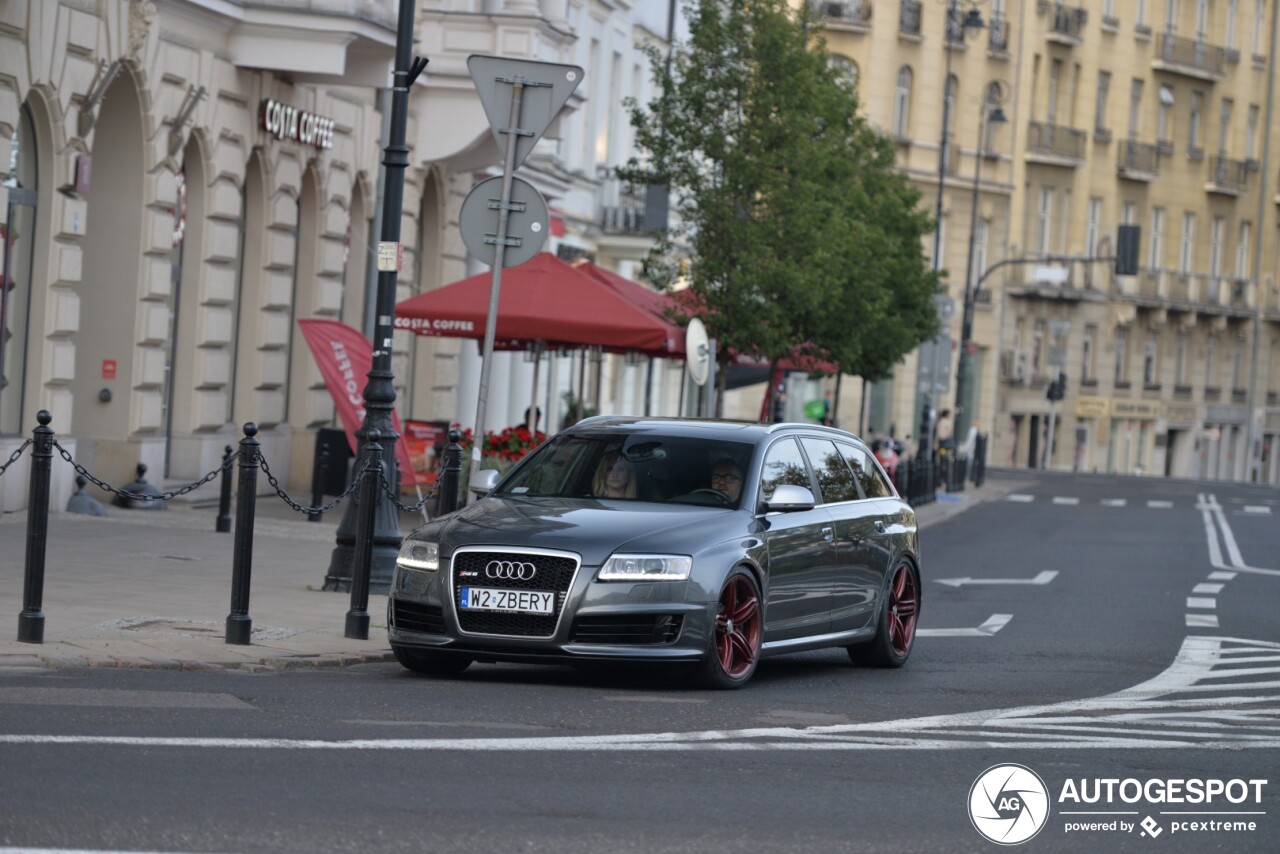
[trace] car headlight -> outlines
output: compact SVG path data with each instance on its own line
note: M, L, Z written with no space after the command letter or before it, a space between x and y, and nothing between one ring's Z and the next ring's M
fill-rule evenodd
M601 568L597 576L598 580L607 581L684 580L688 578L693 560L690 556L676 555L641 554L615 554L610 557Z
M436 572L439 568L439 546L436 542L417 540L406 540L399 551L396 563L398 567L415 570Z

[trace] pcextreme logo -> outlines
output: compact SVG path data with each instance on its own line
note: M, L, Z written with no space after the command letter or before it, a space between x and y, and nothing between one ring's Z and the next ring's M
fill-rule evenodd
M1035 837L1048 821L1050 811L1048 790L1043 780L1033 770L1018 764L1000 764L987 769L975 781L970 790L968 806L970 818L976 830L987 839L1000 845L1016 845Z

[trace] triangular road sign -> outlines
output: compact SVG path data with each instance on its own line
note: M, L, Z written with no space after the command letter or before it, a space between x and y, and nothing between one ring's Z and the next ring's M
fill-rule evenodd
M514 168L519 167L540 139L583 79L583 69L577 66L472 54L468 59L468 67L489 121L500 152L505 153L509 138L515 141ZM524 83L516 135L505 133L511 127L511 107L517 79Z

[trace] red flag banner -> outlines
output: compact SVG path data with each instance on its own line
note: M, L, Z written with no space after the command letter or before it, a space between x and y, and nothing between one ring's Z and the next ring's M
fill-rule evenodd
M357 330L341 322L324 319L300 319L298 323L334 401L353 453L359 452L356 432L362 425L365 415L363 392L372 363L372 350L370 342ZM391 412L393 429L401 436L395 446L403 484L411 484L417 482L397 412Z

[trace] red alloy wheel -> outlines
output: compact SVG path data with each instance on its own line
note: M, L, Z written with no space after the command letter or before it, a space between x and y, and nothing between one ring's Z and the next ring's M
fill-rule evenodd
M889 603L889 639L894 652L900 656L904 656L910 651L916 627L918 600L914 573L908 565L902 564L898 568L890 588Z
M746 575L739 574L731 577L720 598L720 609L715 621L715 648L721 669L730 678L739 678L750 672L759 653L762 631L762 618L759 597L754 586Z

